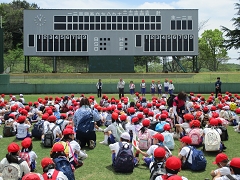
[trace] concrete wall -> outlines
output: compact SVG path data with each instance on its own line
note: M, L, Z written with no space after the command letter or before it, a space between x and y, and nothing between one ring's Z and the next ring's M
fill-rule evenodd
M0 93L10 94L8 93L17 94L21 93L28 94L40 94L61 93L65 94L74 93L96 93L96 88L95 84L31 84L19 83L1 84L0 82ZM215 88L213 83L201 83L197 84L174 84L175 88L174 92L177 93L181 91L184 91L188 93L190 92L201 93L208 93L215 92ZM240 93L240 83L224 83L222 86L222 91L223 93L227 91L228 91L232 93ZM118 93L117 87L117 83L115 84L104 84L103 87L103 93ZM128 83L125 86L125 93L129 93ZM138 84L136 84L136 88L135 91L136 91L140 92L140 88ZM147 93L151 92L149 90L150 84L147 84Z

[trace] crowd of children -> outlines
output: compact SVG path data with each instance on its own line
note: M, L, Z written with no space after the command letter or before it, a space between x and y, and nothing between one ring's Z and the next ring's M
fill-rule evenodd
M210 174L215 180L234 179L240 179L240 158L236 157L230 161L227 155L223 153L227 147L223 144L228 138L227 127L231 124L236 132L240 132L240 125L239 121L240 109L240 96L236 94L234 95L228 92L224 94L218 94L217 99L212 92L207 99L200 94L190 93L184 101L184 111L178 112L180 110L176 106L180 104L178 97L175 97L172 104L165 93L159 97L154 96L155 91L151 90L152 98L147 100L145 96L145 81L143 80L141 86L142 97L135 91L132 103L127 96L119 99L111 98L104 94L98 104L92 95L88 98L83 94L79 97L72 96L38 98L36 102L29 102L26 104L22 94L20 95L21 101L17 100L15 96L10 95L9 99L2 93L0 101L0 117L1 121L4 125L3 132L4 137L16 135L16 139L21 140L21 147L16 143L10 143L8 147L8 152L0 163L0 169L3 179L9 177L4 168L13 164L18 165L18 168L12 166L14 172L20 169L23 179L29 176L36 176L42 179L61 177L63 179L75 179L74 174L74 170L82 165L82 161L89 156L80 148L86 144L92 149L97 145L96 137L81 144L83 140L77 137L79 126L79 119L75 116L79 116L76 112L81 108L89 109L90 114L94 114L93 123L88 126L94 130L104 133L104 139L99 144L108 145L112 153L112 163L113 167L116 172L132 172L137 164L142 159L150 169L150 179L182 179L186 180L188 178L177 175L181 169L193 169L195 151L195 147L203 146L202 151L212 151L217 153L216 160L212 163L217 165L217 169L210 172ZM41 162L43 173L42 175L33 173L36 167L37 154L33 150L31 137L39 138L42 142L44 146L52 147L50 157L43 158ZM180 140L180 144L178 157L173 156L171 150L173 150L175 145L173 138ZM164 84L164 92L173 93L174 86L167 85L167 79ZM35 136L37 130L40 130L40 137ZM154 80L151 87L161 87L158 85L154 86ZM80 116L84 117L85 111L83 111ZM88 101L83 106L82 101ZM32 125L32 132L29 131ZM63 170L61 167L67 167Z

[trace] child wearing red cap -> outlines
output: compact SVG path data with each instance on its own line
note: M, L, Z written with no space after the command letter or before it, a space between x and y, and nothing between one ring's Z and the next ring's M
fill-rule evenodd
M26 138L21 142L22 148L20 153L19 156L20 157L26 160L29 164L29 166L31 170L32 173L35 170L36 166L36 159L38 158L36 153L32 150L33 148L33 146L31 138L28 137ZM29 160L29 162L27 161ZM28 158L29 156L29 159Z
M146 85L145 80L142 80L142 83L140 83L141 93L143 97L145 97L146 89Z
M42 159L41 163L42 169L43 167L43 172L42 177L43 175L44 180L51 179L49 178L53 179L57 179L68 180L67 176L63 174L64 173L55 169L55 164L51 158L47 157L46 157Z
M134 81L130 81L129 87L131 98L133 98L135 91L135 84L132 82Z
M182 169L190 169L192 164L192 152L189 146L191 145L192 141L190 137L186 136L185 136L180 139L180 141L181 143L178 156L182 163L183 164Z
M240 158L238 157L236 157L232 159L229 164L231 173L227 175L221 177L221 174L219 170L217 174L213 179L214 180L225 180L234 179L239 180L240 178Z
M157 85L156 85L154 80L152 80L152 83L150 85L150 90L152 97L155 96L155 92L156 92Z
M19 164L20 167L21 175L26 174L28 174L30 171L30 169L26 161L21 159L19 156L20 148L20 147L17 143L13 142L9 144L7 148L8 154L7 152L6 157L1 160L0 165L0 166L4 167L3 166L9 167L6 165L12 164L10 163L15 163ZM5 177L5 180L6 179L10 179L10 177ZM4 177L2 175L3 179L4 179Z
M143 155L143 158L142 158L145 162L148 167L149 167L150 163L154 161L153 156L154 150L159 147L163 147L165 149L166 153L166 158L170 157L171 155L172 157L172 154L170 150L165 146L163 145L164 137L162 134L158 133L157 133L153 136L152 137L153 141L153 145L151 145L149 149L145 152L144 152L139 149L140 148L135 146L135 147L138 152Z
M18 122L16 126L17 132L16 137L18 140L22 140L27 137L31 137L31 132L30 134L29 129L31 126L30 122L27 120L26 116L19 116L17 120L17 122Z
M216 170L212 170L210 174L213 178L219 173L222 175L220 176L222 176L226 175L231 174L230 169L228 165L229 162L228 157L227 155L223 153L219 153L216 157L214 162L212 163L215 164L219 167Z
M182 165L180 160L179 159L179 158L172 156L173 157L169 157L166 161L165 165L166 173L167 174L159 176L154 180L162 180L167 179L171 180L169 179L176 180L189 180L186 177L182 176L178 176L178 171L179 173L181 169L181 165Z
M43 180L44 179L42 175L38 173L31 173L33 172L29 173L23 176L22 179L23 180Z
M170 80L169 83L168 92L170 95L174 93L173 92L175 88L173 82L172 84L172 80Z

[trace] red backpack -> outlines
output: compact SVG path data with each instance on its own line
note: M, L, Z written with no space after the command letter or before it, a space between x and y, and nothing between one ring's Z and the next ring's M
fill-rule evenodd
M56 180L58 175L59 171L55 169L52 175L50 173L46 173L42 174L42 175L44 179L45 180ZM49 175L51 176L48 176Z
M29 167L31 166L31 164L30 157L28 152L20 152L19 154L19 158L20 158L26 161Z

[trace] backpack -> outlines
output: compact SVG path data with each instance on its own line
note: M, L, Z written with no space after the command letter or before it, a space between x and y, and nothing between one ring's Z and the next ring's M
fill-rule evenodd
M173 150L175 145L175 144L172 134L168 132L163 132L162 134L164 137L163 145L167 147L171 150Z
M56 168L56 170L63 172L65 176L66 175L68 179L69 180L75 180L74 174L72 168L71 164L70 163L67 159L66 157L59 157L52 160L54 161Z
M21 180L23 173L21 170L20 165L24 160L22 159L17 162L19 163L11 163L7 165L4 166L2 170L2 175L1 177L5 180L5 179L8 180Z
M221 140L222 141L227 141L229 136L228 137L228 132L226 127L222 126L217 127L220 129L221 129L222 133L220 136Z
M19 158L20 158L26 161L29 167L31 167L31 163L29 153L27 152L20 152L19 154Z
M44 147L52 147L54 143L55 139L53 132L54 130L57 126L58 125L54 125L54 126L51 130L48 123L48 129L46 133L44 134L44 138L43 143Z
M188 137L190 137L192 141L192 144L190 145L194 145L197 146L201 144L202 143L202 139L200 133L200 129L199 128L195 128L193 129L188 133Z
M114 169L116 172L120 172L127 173L133 172L134 166L134 158L132 150L132 145L127 143L123 144L122 142L119 142L119 146L120 148L115 160L113 164Z
M33 128L31 132L32 132L32 137L39 139L41 139L41 135L42 137L44 126L43 128L44 121L41 120L39 121L33 125Z
M56 180L58 175L59 171L55 169L51 177L48 176L48 173L46 173L42 174L42 175L44 179L45 180Z
M160 132L160 133L164 131L164 128L163 128L166 123L167 125L167 122L163 121L161 121L156 125L155 130L155 131Z
M204 147L205 151L219 151L220 147L221 139L219 134L216 129L211 128L205 135L204 140Z
M138 145L139 149L144 150L148 150L152 143L151 136L148 130L147 128L143 134L141 130L138 132L138 139L139 143Z
M166 174L166 171L164 167L163 168L164 164L165 163L161 162L162 163L160 167L159 168L159 163L156 162L155 161L151 167L150 172L151 172L150 176L150 180L155 180L157 176L163 175Z
M38 116L37 112L36 114L35 112L32 117L32 120L37 120Z
M189 154L191 150L192 152L192 161L191 170L194 171L200 171L205 170L207 163L207 161L202 151L190 146L189 147L190 149Z
M168 107L173 107L174 98L177 97L175 95L171 94L167 100L167 103Z
M157 121L151 121L150 123L150 127L149 125L148 129L155 130L156 126L159 122Z
M11 137L16 135L16 132L14 130L13 124L8 124L10 125L6 124L5 123L3 130L3 137Z
M93 115L91 111L90 113L86 113L78 123L77 130L81 132L85 133L89 132L94 131L94 126Z

